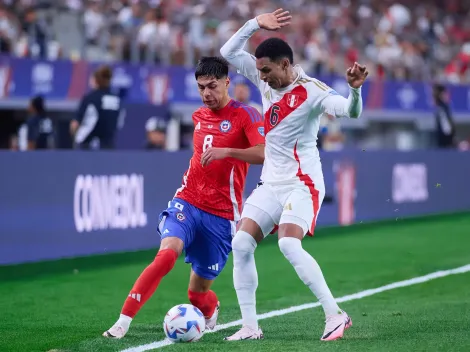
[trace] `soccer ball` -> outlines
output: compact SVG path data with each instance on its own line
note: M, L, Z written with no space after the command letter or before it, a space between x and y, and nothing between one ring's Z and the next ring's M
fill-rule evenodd
M173 342L195 342L201 338L205 329L205 318L202 312L195 306L188 304L180 304L170 309L166 315L163 324L163 329L167 338Z

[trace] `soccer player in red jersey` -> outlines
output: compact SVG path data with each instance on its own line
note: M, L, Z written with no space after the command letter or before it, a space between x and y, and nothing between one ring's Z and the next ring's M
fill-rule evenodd
M236 232L235 222L239 220L246 177L249 164L262 164L264 160L264 134L263 119L256 109L231 99L228 93L229 80L228 75L229 64L225 59L218 57L206 57L201 59L196 68L195 76L204 106L193 112L194 132L194 152L188 169L184 175L182 185L176 192L167 209L159 215L158 232L162 239L159 251L154 260L140 275L127 297L118 320L103 336L113 338L121 338L125 336L132 320L140 309L156 290L162 278L169 273L174 266L178 256L185 250L185 261L192 265L188 291L188 297L191 304L199 308L206 318L206 328L213 329L216 324L220 304L216 295L210 288L214 280L224 268L229 254L232 250L231 241Z

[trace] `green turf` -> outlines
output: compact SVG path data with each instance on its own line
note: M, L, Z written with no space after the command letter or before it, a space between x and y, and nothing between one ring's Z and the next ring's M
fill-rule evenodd
M162 339L161 322L166 311L174 305L187 302L186 295L189 267L180 260L170 275L164 279L157 293L140 312L126 338L120 341L112 341L101 338L100 334L114 323L124 300L135 279L154 254L147 251L119 256L63 261L55 263L62 268L54 269L52 263L42 264L44 272L54 272L40 277L32 265L15 267L19 273L17 279L12 271L0 286L0 334L0 351L47 351L53 349L72 351L114 351ZM287 350L408 351L470 351L470 305L469 274L462 274L411 287L398 289L342 305L353 318L354 325L343 341L321 344L318 340L323 327L323 317L319 308L263 321L262 326L266 336L266 341L224 344L220 339L234 329L204 336L204 340L196 344L166 347L168 349L261 351L270 349ZM352 227L339 231L334 229L324 230L318 238L304 240L304 246L319 262L334 294L339 296L426 274L437 270L453 268L470 263L470 216L466 215L434 217L419 221L393 222ZM314 301L310 292L298 279L293 269L280 253L274 240L258 247L256 256L259 275L258 313ZM232 282L231 262L213 286L222 303L220 323L240 319ZM98 261L95 269L91 263Z

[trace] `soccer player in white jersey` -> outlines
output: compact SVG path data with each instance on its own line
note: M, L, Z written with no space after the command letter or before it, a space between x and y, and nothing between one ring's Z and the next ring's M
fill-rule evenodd
M242 215L241 225L232 242L234 262L233 278L243 321L242 329L225 339L232 340L262 339L263 334L257 322L255 293L258 285L258 280L254 257L255 248L271 231L278 224L279 247L284 256L293 266L301 280L308 286L320 302L325 312L326 326L321 340L327 341L339 339L352 324L350 317L338 306L315 259L303 249L301 241L306 234L313 235L315 224L325 193L325 189L320 159L316 143L321 115L325 113L338 117L358 118L362 111L361 87L368 74L366 68L356 63L346 71L346 78L351 90L347 99L341 96L321 81L306 75L302 68L293 65L293 53L289 45L281 39L271 37L259 45L254 56L243 50L248 39L259 29L276 30L288 25L291 19L289 12L279 9L274 12L260 15L249 21L230 38L220 51L224 57L259 88L262 96L264 118L265 148L265 158L261 178L261 184L246 201Z

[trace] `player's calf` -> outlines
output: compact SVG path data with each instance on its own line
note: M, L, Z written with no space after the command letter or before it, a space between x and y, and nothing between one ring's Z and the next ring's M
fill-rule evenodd
M162 242L161 247L154 260L151 264L147 266L136 281L124 303L119 320L108 330L101 335L108 338L115 338L119 339L125 336L128 331L132 320L145 303L153 294L156 290L162 278L168 274L174 266L178 257L182 250L183 244L181 240L176 238L165 238Z

